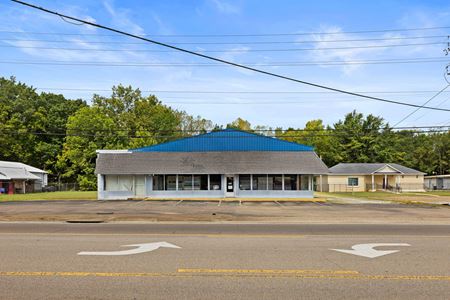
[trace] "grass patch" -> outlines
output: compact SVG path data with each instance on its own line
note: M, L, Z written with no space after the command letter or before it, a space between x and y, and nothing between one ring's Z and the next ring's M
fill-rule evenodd
M97 200L97 191L63 191L61 192L56 192L34 193L24 194L4 195L0 195L0 202L9 201L22 201L45 200Z

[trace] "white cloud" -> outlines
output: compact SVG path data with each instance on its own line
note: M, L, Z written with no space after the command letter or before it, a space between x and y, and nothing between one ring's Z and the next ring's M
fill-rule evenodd
M112 18L111 19L112 24L120 28L137 35L144 35L145 33L144 29L132 20L130 16L131 11L127 9L119 8L115 7L113 0L104 0L103 5Z
M208 2L212 3L215 8L220 12L226 14L235 14L240 13L240 8L237 6L225 1L221 0L211 0Z

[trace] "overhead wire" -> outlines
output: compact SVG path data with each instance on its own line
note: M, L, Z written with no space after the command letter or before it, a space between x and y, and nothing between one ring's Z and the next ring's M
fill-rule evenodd
M398 32L421 31L449 29L450 26L436 26L432 27L401 28L380 29L351 31L331 31L303 32L265 33L225 34L143 34L143 36L170 37L244 37L255 36L259 37L266 36L292 36L315 35L331 35L350 34L373 33ZM112 34L84 33L66 33L44 32L27 32L16 30L17 31L5 30L0 30L1 33L27 34L46 35L69 35L114 36L116 35ZM32 7L35 6L25 2L12 0L15 2ZM38 8L36 5L34 8Z
M354 42L381 41L401 40L422 39L447 38L447 35L433 35L431 36L421 36L399 37L372 38L356 39L344 39L332 40L328 39L324 40L308 40L286 41L244 41L222 42L174 42L167 42L173 45L238 45L269 44L287 44L320 43L331 43ZM77 40L48 40L36 39L0 38L0 41L7 42L30 42L53 43L71 43L79 41ZM109 44L132 45L147 45L143 42L110 41L84 40L82 41L89 44Z
M222 64L200 63L151 63L129 62L107 61L42 61L0 60L0 64L34 65L77 66L106 67L231 67L228 65ZM364 60L344 61L321 61L305 62L307 61L278 62L244 63L248 66L288 67L309 66L329 66L352 65L373 65L396 64L409 64L446 62L446 58L413 58L409 59Z
M381 98L360 94L336 88L301 80L287 76L274 73L236 63L189 50L140 36L116 29L95 23L83 20L41 7L22 1L16 0L12 0L13 2L54 15L82 23L133 38L149 42L150 43L158 45L174 50L190 54L195 56L200 57L244 69L274 77L319 88L325 89L345 94L370 99L377 101L407 106L424 108L429 109L446 111L450 111L450 109L445 109L426 106L425 105L419 106L414 104L397 101Z
M196 50L202 53L219 53L264 52L290 52L311 51L334 50L366 49L377 48L407 47L410 46L437 45L441 44L443 45L447 43L442 41L443 42L431 42L421 43L401 44L379 45L348 46L342 47L329 47L307 48L292 48L270 49L238 49L216 50ZM54 47L10 45L0 45L0 47L5 48L18 48L31 49L54 50L77 51L83 50L88 51L111 52L122 52L126 51L131 52L138 52L161 53L172 53L178 51L177 49L167 50L132 49L104 49L82 48L70 48ZM193 52L193 50L185 50L188 51Z

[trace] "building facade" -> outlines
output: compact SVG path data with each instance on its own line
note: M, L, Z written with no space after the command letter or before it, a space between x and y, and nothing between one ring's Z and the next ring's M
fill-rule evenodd
M424 183L427 190L450 190L450 174L445 174L447 175L439 175L425 176L424 179Z
M424 173L395 163L341 163L330 168L327 175L323 176L322 185L317 187L318 190L329 192L346 192L383 191L387 190L396 192L417 191L424 191Z
M313 198L313 176L327 173L328 169L311 147L269 137L232 129L226 129L160 144L131 150L98 150L96 172L98 179L98 199L158 198L162 199L177 198L223 198L227 197L246 198Z
M0 194L9 194L33 192L38 192L42 191L42 188L46 186L48 181L47 177L48 175L46 171L36 168L32 166L17 162L4 161L0 161Z

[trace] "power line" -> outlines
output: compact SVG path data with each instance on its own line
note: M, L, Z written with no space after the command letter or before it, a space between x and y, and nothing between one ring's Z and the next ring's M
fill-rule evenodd
M334 94L334 92L326 91L264 91L221 91L189 90L141 90L141 92L146 93L171 93L194 94ZM357 93L378 94L407 94L430 93L435 93L439 91L434 90L419 90L401 91L403 90L394 91L357 91ZM44 87L38 87L35 89L44 90L52 90L75 91L84 91L111 92L111 89L101 89L79 88L66 88ZM448 92L447 90L442 93Z
M226 64L251 71L286 80L302 84L346 94L382 102L395 104L414 107L418 107L436 110L450 111L450 109L446 109L423 106L397 101L375 97L356 93L344 90L310 82L262 70L235 63L222 59L210 56L181 48L129 33L109 27L69 16L18 0L12 0L12 1L44 12L75 21L113 32L158 45L174 50L190 54L199 57Z
M311 32L277 33L260 33L238 34L164 34L166 35L158 34L143 34L143 36L168 37L249 37L253 36L257 37L272 36L293 36L316 35L331 35L350 34L373 33L396 32L421 31L449 29L450 26L436 26L434 27L403 28L400 28L371 30L349 31L323 32ZM28 34L43 35L48 35L87 36L115 36L112 34L83 33L66 33L44 32L7 31L0 31L0 33ZM11 0L14 2L34 8L39 9L41 8L21 1ZM53 14L53 12L43 9L42 10ZM81 20L81 22L86 23Z
M167 42L173 45L235 45L250 44L248 45L257 44L292 44L315 43L329 43L352 42L380 41L400 40L421 39L447 38L447 35L434 35L430 36L422 36L400 37L373 38L357 39L348 39L328 40L330 39L322 40L310 40L288 41L246 41L224 42ZM75 41L69 40L52 40L30 39L16 39L18 38L11 39L5 38L7 39L0 39L0 41L13 42L31 42L54 43L72 43ZM107 44L146 45L146 43L140 42L107 41L89 41L83 40L83 42L91 44Z
M77 128L79 127L69 129L60 127L61 128L51 128L51 130L55 131L61 131L65 132L69 131L90 132L96 131L117 132L122 132L135 131L151 133L162 133L166 134L171 133L197 133L205 130L179 129L131 129L114 128L102 129L93 129ZM342 133L349 132L354 132L350 130L345 130L332 128L314 129L306 128L300 129L302 128L275 128L273 129L253 129L250 131L261 132L273 132L275 131L284 133L291 132L320 132L325 131L330 132L334 132L334 131ZM424 125L422 126L409 126L389 127L388 130L411 130L416 131L420 129L428 129L429 132L433 132L437 129L446 131L450 130L450 126L442 125ZM21 127L19 128L14 128L0 129L5 130L17 131L25 129L30 129L32 128ZM386 131L383 127L379 130ZM381 131L377 130L375 131L379 133Z
M446 42L432 42L422 43L402 44L378 45L351 46L341 47L308 48L297 48L275 49L239 49L217 50L200 50L200 52L205 53L225 53L258 52L288 52L311 51L334 50L366 49L379 48L406 47L412 46L416 46L446 44ZM16 48L33 49L54 50L77 51L83 50L84 51L113 52L139 52L162 53L170 53L180 51L176 49L170 50L159 50L137 49L103 49L81 48L69 48L53 47L31 46L9 45L1 45L0 47L5 48ZM186 50L192 52L191 50Z
M136 135L132 134L120 135L116 134L114 135L100 134L58 133L54 132L34 131L16 131L6 130L0 129L0 134L17 135L25 135L48 136L75 137L83 137L110 138L114 137L119 138L153 138L157 139L189 137L193 135ZM379 132L363 133L350 133L346 132L335 134L337 133L312 134L307 136L303 136L276 134L274 129L275 134L276 135L272 137L283 138L298 138L319 137L348 136L368 136L381 134ZM408 131L408 133L416 134L439 133L445 133L449 130L438 130L424 131L420 130L418 131ZM223 139L228 139L231 137L221 136L212 136L212 138ZM249 138L255 138L257 137L241 136L242 139Z
M417 108L410 113L408 114L394 125L394 127L398 125L404 121L419 110L424 106L430 102L431 101L438 96L450 86L450 84L447 84L446 86L437 93L427 100L422 106Z
M75 66L107 67L230 67L229 65L219 64L197 63L152 63L126 62L103 61L105 62L91 61L37 61L5 60L0 62L0 64L34 65ZM323 61L307 62L303 61L295 62L246 63L243 63L247 66L270 66L287 67L310 66L330 66L353 65L373 65L396 64L410 64L435 63L448 62L445 58L413 58L409 59L366 60L344 61Z

